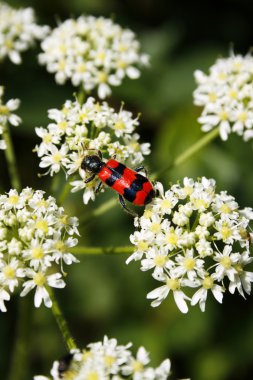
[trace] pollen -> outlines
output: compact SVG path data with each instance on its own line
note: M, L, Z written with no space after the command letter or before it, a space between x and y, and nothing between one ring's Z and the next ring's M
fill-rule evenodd
M162 255L158 255L154 258L154 262L157 267L163 267L165 265L166 261L166 256Z
M122 60L118 60L116 64L119 69L125 69L127 67L127 63L126 62Z
M32 249L31 254L34 259L42 259L44 254L43 255L43 251L42 247L36 247Z
M77 71L80 73L84 73L86 70L86 65L84 63L80 63L77 67Z
M42 286L40 287L44 286L45 282L46 284L46 279L45 275L41 272L38 272L38 274L37 272L33 278L34 283L38 286Z
M195 259L191 258L185 258L183 264L186 270L192 270L195 266Z
M243 111L239 113L237 117L239 121L244 122L246 122L248 116L246 112L244 111Z
M55 249L61 252L65 252L66 251L66 247L64 243L65 242L59 241L57 241L54 245Z
M63 131L67 131L66 130L68 126L68 125L67 121L62 121L58 123L58 128Z
M185 186L183 189L185 194L188 196L192 194L193 192L193 188L189 186Z
M173 291L180 289L180 283L178 279L174 279L168 278L166 284L169 289Z
M106 57L106 53L103 51L99 52L97 55L97 59L101 61L104 61Z
M3 269L3 271L2 269L3 273L7 279L13 279L15 278L16 272L14 268L9 265L6 265Z
M228 96L231 97L229 98L233 100L237 99L238 95L238 92L235 90L233 89L229 91Z
M213 281L212 277L208 276L202 281L202 284L203 288L207 290L212 288L213 286Z

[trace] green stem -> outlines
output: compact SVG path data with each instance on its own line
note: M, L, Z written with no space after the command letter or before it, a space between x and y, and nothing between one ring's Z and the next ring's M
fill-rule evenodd
M114 197L106 202L105 201L102 205L95 209L89 212L88 215L84 215L83 217L79 217L79 221L81 225L82 225L88 222L94 218L100 216L112 208L117 204L117 201Z
M61 310L57 301L54 295L54 293L51 287L47 287L47 290L49 294L50 298L52 302L52 312L55 318L62 335L65 343L68 350L76 349L77 347L71 335L66 321Z
M24 380L28 378L28 367L30 350L29 339L31 320L31 299L28 297L23 298L18 300L18 312L16 322L17 320L15 343L11 359L10 372L9 370L8 380Z
M167 171L180 165L190 158L192 156L197 152L207 145L210 142L216 138L219 134L219 127L217 127L209 132L209 133L205 135L176 158L174 161L164 168L156 173L152 175L152 179L156 179L166 172Z
M3 130L3 137L7 147L4 152L5 152L5 155L7 163L9 174L11 184L13 188L19 191L21 190L21 184L18 171L12 142L9 130L8 122L4 127Z
M57 199L58 199L57 201L59 205L62 205L64 202L70 191L71 187L69 183L70 182L66 182L63 187Z
M133 253L134 251L134 246L128 246L108 247L86 247L78 246L72 248L71 251L74 254L86 254L91 255L110 254L115 255L122 254L126 254Z

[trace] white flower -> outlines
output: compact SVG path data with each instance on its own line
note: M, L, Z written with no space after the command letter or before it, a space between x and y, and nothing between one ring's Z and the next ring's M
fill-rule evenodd
M165 359L159 366L155 368L148 366L150 361L149 354L144 347L139 347L135 356L130 350L132 344L120 345L119 346L116 339L110 339L105 336L103 340L104 341L88 344L86 348L82 350L77 349L73 350L64 358L59 361L55 361L51 370L51 377L35 376L33 380L59 380L71 373L71 380L91 379L104 380L108 379L119 380L127 377L132 380L167 380L170 374L171 364L170 359ZM66 362L67 371L60 371L59 365Z
M203 107L202 113L198 120L202 126L202 130L207 132L218 126L220 135L222 140L227 140L230 133L235 132L246 141L253 138L253 101L252 81L253 75L253 58L250 53L244 56L231 54L229 58L219 58L209 70L209 75L206 75L198 69L194 74L198 86L193 95L195 104L199 106Z
M234 294L236 288L242 296L250 293L253 280L253 273L244 269L253 259L250 253L250 222L253 217L253 212L251 208L240 210L238 204L232 196L223 191L216 193L216 185L214 180L203 177L196 181L189 178L184 178L182 186L178 183L165 192L161 183L155 185L158 195L146 209L141 217L136 217L134 221L135 231L129 238L134 247L134 252L126 261L127 265L132 260L141 261L140 270L145 271L151 270L154 279L165 284L148 293L147 298L152 299L151 305L155 307L160 305L172 291L177 307L183 312L188 312L187 302L193 288L198 288L191 301L191 305L199 304L202 311L204 310L209 288L217 301L222 302L223 293L227 290Z
M3 2L1 2L0 7L0 61L8 57L13 63L18 64L22 63L21 54L22 52L30 48L34 43L36 39L43 39L50 29L46 26L41 27L35 23L35 16L32 8L25 8L15 9Z
M57 173L62 169L71 180L72 192L84 190L83 197L84 204L86 204L91 200L95 200L96 192L96 188L99 183L98 177L88 183L84 182L91 175L80 168L85 155L90 154L90 150L94 150L95 155L97 150L102 150L106 159L115 156L118 161L127 162L129 166L140 164L144 159L144 155L150 154L149 143L140 144L138 141L139 137L138 133L133 133L139 123L138 118L134 118L131 112L124 110L122 106L118 113L105 102L101 103L96 103L94 98L89 97L84 104L74 101L67 100L61 109L52 109L47 112L51 121L46 129L41 127L34 129L42 141L34 148L40 158L40 162L39 166L48 170L43 174L49 174L52 176Z
M0 285L1 289L0 298L0 310L7 311L3 301L10 300L10 293L18 292L22 284L23 288L20 295L24 296L33 289L35 289L34 305L38 308L43 301L47 307L51 307L51 302L47 288L48 287L64 288L65 283L61 276L65 273L63 269L64 264L69 265L78 261L69 250L77 244L77 240L73 235L78 234L77 226L78 222L77 218L70 218L64 212L63 207L57 207L54 197L44 198L44 192L39 190L35 191L30 188L25 188L19 193L15 190L11 189L6 195L0 195L0 273Z
M20 104L20 100L18 99L11 99L5 103L4 103L3 99L4 91L4 87L0 85L0 150L3 150L7 148L5 140L1 140L1 136L4 132L7 123L8 123L14 126L18 126L21 122L21 118L12 111L14 111L18 108ZM1 23L1 3L0 5L0 21ZM0 54L0 59L1 57L1 52ZM0 23L0 28L1 28L1 24ZM1 41L0 44L1 46Z
M42 65L46 65L48 71L55 74L55 79L58 84L64 84L69 78L74 86L78 86L82 85L86 93L97 88L98 97L103 99L111 94L111 86L117 86L121 84L125 76L134 79L138 78L140 74L138 67L147 66L148 62L147 55L141 54L139 43L136 39L134 33L127 29L123 29L111 20L102 17L96 18L92 16L80 16L77 20L69 19L63 22L48 35L44 40L41 45L43 51L39 56L39 61Z

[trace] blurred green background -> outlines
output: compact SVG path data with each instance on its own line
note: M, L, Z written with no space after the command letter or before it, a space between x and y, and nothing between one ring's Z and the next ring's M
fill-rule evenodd
M135 31L141 42L143 51L151 55L151 66L143 72L141 78L135 81L125 80L122 86L114 89L110 103L117 108L123 99L126 108L135 113L141 112L139 132L143 141L151 141L152 153L144 163L152 173L165 165L203 135L196 120L201 111L192 105L192 93L195 87L193 73L195 69L207 70L220 55L227 56L231 45L236 53L246 54L253 42L252 1L242 0L194 2L190 1L132 0L96 0L48 1L22 1L8 1L12 5L35 7L39 23L55 26L57 21L87 13L99 16L113 17L116 22ZM253 378L253 302L251 296L246 300L239 296L226 294L222 306L209 297L206 312L202 313L195 307L186 315L181 314L170 296L158 309L152 309L145 294L158 285L149 274L140 272L138 264L125 265L126 255L102 256L81 256L79 264L68 268L67 288L56 295L68 321L72 332L79 346L102 339L103 335L114 337L122 344L132 341L135 347L143 345L150 351L153 365L158 365L166 356L172 360L173 378L189 377L193 380L241 380ZM37 64L36 56L38 48L23 54L23 65L16 66L7 61L0 65L0 83L6 86L6 99L17 97L22 101L19 113L24 123L18 128L12 128L15 147L23 185L49 191L51 178L38 178L38 160L32 150L38 140L34 132L34 127L48 124L47 109L60 107L65 100L71 97L74 90L71 85L57 86L53 77ZM216 178L219 190L226 189L236 197L241 206L253 206L252 192L253 186L252 159L252 143L243 143L239 137L231 136L228 142L222 142L218 139L185 163L165 175L162 182L167 185L186 176L198 177L203 175ZM26 347L30 364L24 371L24 379L31 379L34 374L48 374L53 361L66 353L61 337L50 310L43 307L38 310L29 309L29 340ZM117 206L81 229L81 244L106 246L115 245L129 245L129 235L133 232L132 219ZM18 296L8 303L8 313L0 315L0 378L6 380L15 339L16 324L18 317ZM81 192L67 198L65 206L71 215L84 215L115 195L111 191L107 191L88 207L82 205ZM0 192L8 191L10 186L3 154L0 153ZM30 295L28 302L33 303Z

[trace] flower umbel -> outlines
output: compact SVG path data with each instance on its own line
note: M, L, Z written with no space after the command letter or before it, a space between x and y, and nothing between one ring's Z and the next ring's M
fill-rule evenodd
M166 380L170 375L170 368L171 366L169 358L165 360L156 368L148 366L150 360L148 353L143 346L138 349L136 358L130 350L132 344L122 345L118 345L117 340L113 338L109 339L105 336L102 342L91 343L84 350L74 350L60 361L55 361L51 371L51 377L35 376L33 380L58 380L62 379L67 380L79 380L83 379L92 380L117 379L126 378L136 380L142 380L146 379L153 380ZM63 366L66 367L65 371L60 370Z
M90 154L88 149L101 150L106 159L115 155L118 160L123 162L127 161L131 165L137 165L143 161L143 155L150 154L150 143L139 144L139 134L133 132L139 123L137 118L132 118L132 113L121 108L118 113L105 102L101 103L95 102L94 98L89 97L85 103L81 104L77 101L66 101L61 110L53 109L49 110L49 117L52 121L47 128L40 127L36 129L36 133L43 140L35 149L38 155L41 159L40 168L47 168L46 174L53 175L63 169L67 176L71 176L72 192L84 189L83 201L86 205L90 199L95 200L95 190L97 183L96 179L86 185L84 181L88 174L81 170L81 164L84 154Z
M218 126L222 140L227 140L229 134L234 132L243 137L246 142L253 137L253 97L252 84L253 76L252 72L253 66L253 58L250 53L245 56L235 55L232 53L230 57L226 58L218 59L215 63L209 70L209 75L204 74L202 71L198 70L194 73L198 86L194 93L194 103L199 106L203 107L202 113L198 120L202 126L202 130L206 132Z
M253 272L245 271L245 266L252 262L253 258L250 251L250 243L253 237L248 225L253 218L253 210L249 208L240 210L235 198L224 191L216 193L216 185L214 180L203 177L198 181L189 178L185 178L182 186L178 184L172 186L168 191L164 192L163 186L159 182L156 186L160 194L146 209L143 216L135 218L135 225L138 229L130 237L131 242L136 246L135 252L128 258L127 263L133 260L141 260L141 270L146 271L151 269L153 278L163 284L149 293L146 298L153 299L151 306L158 306L171 292L179 309L185 314L188 310L187 300L193 305L199 303L201 310L204 311L207 294L211 292L218 302L222 302L223 293L227 290L232 294L237 290L243 297L251 292L251 282L253 282ZM191 299L192 292L191 288L198 288Z
M141 54L139 43L136 39L134 34L131 30L122 28L111 20L102 17L96 18L92 16L80 16L77 20L69 19L64 22L54 29L48 37L41 44L43 52L39 56L39 63L47 66L47 70L51 73L55 73L55 79L58 84L64 84L69 78L74 86L82 85L86 93L96 88L98 93L99 98L103 99L111 93L111 86L119 86L125 76L133 79L138 78L140 74L138 67L149 64L147 55Z
M8 57L14 64L20 64L22 60L21 57L21 53L29 49L37 39L43 39L49 31L49 27L45 26L40 26L35 23L35 16L32 8L25 8L15 9L2 1L0 4L0 61Z
M63 288L65 283L62 277L63 271L63 263L68 265L79 261L69 252L69 248L75 246L78 242L74 235L78 234L77 226L79 221L74 217L68 217L65 213L63 207L58 207L53 197L44 198L44 192L39 190L35 191L30 188L25 188L19 193L15 190L10 190L7 195L0 195L0 311L7 311L4 302L10 299L10 294L17 291L21 284L23 288L20 295L25 296L30 290L35 289L34 303L36 307L40 307L42 300L47 307L51 307L51 301L47 289L48 286L59 288Z
M14 111L18 108L20 104L20 100L18 99L11 99L6 103L5 104L3 100L4 92L4 87L0 85L0 138L3 133L7 123L8 123L14 126L18 126L21 122L21 118L14 113L12 112ZM2 148L2 150L6 149L6 143L4 139L0 139L0 151Z

